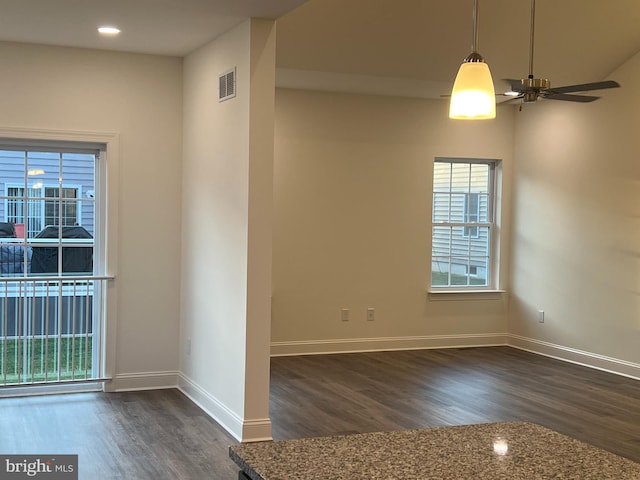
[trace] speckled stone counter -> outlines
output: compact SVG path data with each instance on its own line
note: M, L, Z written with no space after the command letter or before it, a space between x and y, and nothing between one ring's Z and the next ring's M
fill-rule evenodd
M380 480L407 479L470 480L540 480L545 479L566 480L640 480L640 464L631 461L535 424L519 422L497 423L403 431L383 432L271 442L250 443L230 447L230 457L241 467L240 477L255 480L343 480L363 479Z

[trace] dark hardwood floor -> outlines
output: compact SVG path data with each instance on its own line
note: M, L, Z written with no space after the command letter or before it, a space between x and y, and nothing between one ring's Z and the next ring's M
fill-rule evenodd
M237 442L200 409L177 390L157 390L153 391L117 393L82 393L62 395L0 399L0 454L79 454L79 480L200 480L208 479L237 480L237 469L228 457L228 446Z
M514 420L534 422L640 462L640 381L593 370L505 347L495 347L272 358L271 413L274 440L315 436ZM0 399L0 454L55 453L79 453L80 480L237 479L237 469L228 457L228 446L236 442L177 390L107 394L97 393Z
M640 381L556 360L507 347L493 347L369 353L323 356L281 357L272 359L271 412L274 440L290 438L505 421L526 421L536 423L631 459L640 463Z

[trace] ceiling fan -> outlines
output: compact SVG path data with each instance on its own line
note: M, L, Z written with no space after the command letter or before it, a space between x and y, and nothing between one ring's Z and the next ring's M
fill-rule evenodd
M520 99L525 103L534 102L541 98L545 99L587 103L596 100L601 97L586 95L575 95L576 92L583 92L621 87L618 83L611 80L581 84L564 86L551 88L551 84L548 79L534 78L533 71L534 35L535 17L535 0L531 0L531 17L530 40L529 65L529 73L528 77L520 80L514 79L504 79L510 86L511 90L503 95L514 97L506 102L509 102Z

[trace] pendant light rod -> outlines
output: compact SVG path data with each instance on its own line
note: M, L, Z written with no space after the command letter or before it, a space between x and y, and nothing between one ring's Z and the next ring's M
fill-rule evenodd
M472 52L477 53L478 51L478 0L474 0L473 17L473 35Z
M485 61L481 54L478 53L478 36L479 38L478 29L479 18L478 13L478 4L479 0L474 0L473 13L473 30L472 47L472 51L464 60L464 62L483 62Z
M533 79L533 67L534 47L535 13L535 0L531 0L531 18L530 37L530 41L529 64L529 78Z

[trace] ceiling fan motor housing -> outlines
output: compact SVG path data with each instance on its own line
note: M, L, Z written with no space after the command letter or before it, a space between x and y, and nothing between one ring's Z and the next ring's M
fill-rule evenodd
M550 82L548 79L530 78L522 79L521 78L523 98L524 102L534 102L537 100L539 92L546 90L550 88Z

